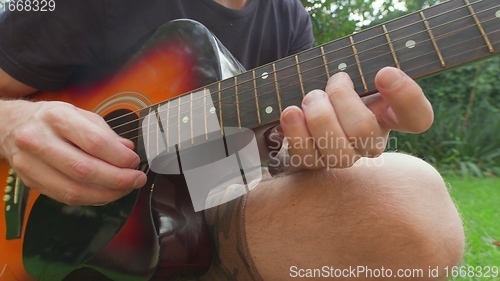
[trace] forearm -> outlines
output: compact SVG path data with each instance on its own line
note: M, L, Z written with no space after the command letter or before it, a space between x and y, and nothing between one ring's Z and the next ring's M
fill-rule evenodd
M0 70L0 113L2 117L2 122L0 122L0 158L6 158L8 152L6 148L8 144L7 143L8 136L12 133L13 128L28 117L22 113L28 111L23 110L26 106L33 105L29 102L20 100L21 97L34 93L37 90L18 81L1 69Z

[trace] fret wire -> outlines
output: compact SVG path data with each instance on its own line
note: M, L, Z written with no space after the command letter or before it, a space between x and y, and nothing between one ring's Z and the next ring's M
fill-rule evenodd
M235 89L235 93L236 105L237 113L238 125L240 129L242 128L240 112L239 102L238 87L237 76L234 77Z
M298 55L295 55L296 65L299 77L299 80L301 88L302 96L305 97L305 93L304 86L303 82L302 75L299 63Z
M168 117L170 110L170 105L171 101L167 102L167 112L166 117L167 115L166 131L166 135L165 140L166 138L167 153L170 153L169 148L170 148L169 137L169 120L170 118Z
M155 155L159 155L161 150L163 153L163 149L160 149L159 146L159 141L162 140L164 147L168 142L168 140L167 135L164 130L161 113L163 113L162 112L158 110L162 107L158 106L156 108L156 112L155 112L157 120L156 121L158 125L157 128L158 128L156 132L157 133L156 142L157 150L157 154ZM167 147L167 153L168 151L168 145ZM168 118L167 116L167 120L168 122Z
M482 35L484 40L488 47L490 53L494 53L495 51L487 35L484 30L482 25L479 20L470 3L469 0L464 0L464 1L476 24Z
M221 88L221 84L222 83L218 82L218 86L219 108L220 121L221 136L224 137L224 125L222 113L222 105Z
M191 144L194 145L194 138L193 121L193 93L191 93L190 96L190 122L191 140Z
M208 132L207 115L207 92L209 92L205 87L204 89L204 96L203 94L204 99L203 103L204 105L204 123L206 139L206 140L210 139L208 137Z
M455 20L453 21L451 21L444 24L450 24L454 22L455 21L457 21ZM118 117L116 117L111 120L115 119L118 119L124 117L122 116ZM482 11L482 13L489 10L494 9L492 8L488 8L488 10ZM454 11L452 10L444 14L447 14L451 12L452 11ZM118 126L117 127L125 125L126 124L122 124ZM440 15L436 15L439 16L443 14L438 14ZM457 10L456 7L454 10ZM129 113L132 114L134 113ZM109 119L108 122L110 121ZM436 17L435 15L434 17Z
M160 137L159 135L161 131L161 123L158 122L158 120L161 120L160 116L157 115L161 114L158 112L158 107L156 107L155 114L157 126L158 129L156 129L156 144L155 149L156 147L156 152L155 156L156 154L157 156L160 151L159 142L160 144Z
M401 69L400 64L397 57L396 53L394 49L394 47L390 38L390 36L387 29L385 24L383 24L382 27L387 41L391 52L392 56L397 68L400 69Z
M322 55L323 60L325 68L327 79L329 79L331 75L330 74L327 61L323 46L320 47L320 48Z
M179 97L178 104L178 112L177 116L178 122L177 120L178 132L177 130L178 138L178 142L177 142L179 150L181 150L181 100Z
M274 77L274 81L276 89L276 93L278 101L278 105L280 113L280 115L283 111L282 106L281 96L279 88L277 76L277 72L275 63L272 63Z
M252 71L253 80L254 92L256 104L257 113L258 121L259 125L262 125L262 121L261 118L259 102L257 88L257 81L256 77L255 70Z
M442 69L443 68L446 68L446 64L443 57L441 52L438 46L432 31L428 22L425 16L422 11L419 12L420 16L422 19L427 31L432 43L435 50L436 51L441 64Z
M353 38L354 37L350 36L349 37L351 44L352 49L354 53L355 58L359 73L360 73L360 77L362 81L363 86L365 93L368 92L368 89L364 74L363 73L363 69L362 71L361 65L357 51L356 47L355 47Z
M152 107L149 108L149 113L147 114L148 118L148 120L147 125L148 123L147 132L147 136L148 140L146 142L146 152L149 151L150 151L150 135L151 131L150 133L151 116Z

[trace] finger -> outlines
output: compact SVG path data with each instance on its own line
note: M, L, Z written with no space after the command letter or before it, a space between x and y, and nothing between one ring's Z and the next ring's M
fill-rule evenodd
M128 148L133 150L135 146L133 141L128 139L124 138L116 133L113 128L111 128L107 122L100 116L99 115L92 112L77 108L80 113L87 118L105 130L107 130L111 129L112 131L113 136L115 136L117 140L123 144ZM124 125L126 124L122 124L122 126Z
M422 90L418 84L399 69L388 67L379 71L375 78L376 86L387 105L385 107L383 103L378 103L379 108L374 108L378 113L379 121L384 123L384 126L401 131L417 133L423 132L429 128L433 121L433 115L432 106L425 96Z
M330 78L326 87L326 91L337 117L338 121L347 137L351 143L356 149L359 154L372 157L380 155L383 151L385 147L385 140L389 130L383 130L380 126L375 115L365 104L354 90L353 83L346 73L340 72Z
M339 122L338 118L338 114L334 109L326 93L319 90L314 90L307 94L304 99L302 105L306 121L310 134L314 137L316 146L320 153L325 156L329 167L331 163L335 163L334 166L342 166L349 165L356 158L356 152L350 142L344 131L344 129Z
M290 106L283 111L280 122L286 141L288 142L290 155L298 157L293 159L300 159L300 163L290 161L292 166L297 166L294 168L310 168L313 163L305 163L302 159L306 159L310 155L315 155L315 145L313 139L308 130L304 116L304 115L301 109L295 106Z
M39 151L37 156L69 177L80 182L96 185L111 189L123 189L140 188L146 183L146 177L143 172L130 168L123 168L115 166L92 156L79 149L67 143L60 141L56 147L47 148Z
M49 111L46 117L56 132L58 134L74 144L89 154L113 165L119 167L136 168L140 161L139 156L133 151L121 142L117 140L116 135L109 127L105 129L86 118L80 114L75 114L75 111L64 109L66 110Z
M109 189L97 186L85 184L75 181L52 167L34 157L25 156L25 161L28 165L21 164L16 167L16 171L25 185L60 202L70 205L91 205L108 203L116 200L131 192L132 189L126 190Z

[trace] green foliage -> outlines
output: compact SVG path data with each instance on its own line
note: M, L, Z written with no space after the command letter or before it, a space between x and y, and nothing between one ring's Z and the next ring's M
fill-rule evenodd
M423 134L417 135L411 135L393 132L391 136L397 140L398 147L389 148L410 153L423 158L445 173L479 176L490 175L500 175L500 85L497 80L500 75L500 57L495 57L482 62L469 65L418 81L433 105L435 113L435 121L430 130Z
M311 15L316 44L322 44L351 34L364 28L387 21L411 12L433 5L440 0L388 0L384 1L372 0L300 0Z
M382 15L386 13L392 7L395 0L389 0L384 2L379 9L374 9L376 0L301 0L302 3L311 14L316 44L326 43L335 39L349 35L358 30L363 26Z
M388 150L395 150L412 154L421 157L435 166L445 174L459 174L465 176L473 176L500 175L500 117L500 109L490 104L487 99L483 99L473 105L471 114L467 117L467 108L461 103L452 104L441 102L434 102L435 120L433 126L426 133L414 135L395 132L391 132L391 146Z
M489 60L467 65L456 69L452 71L448 71L438 75L424 79L418 82L424 88L431 101L436 102L450 104L450 105L459 104L466 107L469 103L471 93L475 91L477 100L486 100L493 105L500 105L500 84L498 80L500 76L500 57L494 57Z
M435 0L407 0L403 2L405 2L405 6L408 11L417 11L434 5L443 1Z

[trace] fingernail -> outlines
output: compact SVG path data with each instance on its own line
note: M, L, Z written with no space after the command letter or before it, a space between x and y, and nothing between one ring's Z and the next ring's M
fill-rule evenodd
M346 73L342 71L340 72L339 72L335 74L330 78L330 82L336 83L338 81L342 79L349 79L349 75Z
M401 85L402 84L405 77L405 74L400 70L395 68L389 67L382 69L378 74L384 76L382 77L384 78L379 80L379 86L383 88L384 89L393 89Z
M305 96L303 101L303 105L309 105L316 101L324 99L328 98L327 97L325 93L322 91L316 90L310 92Z
M286 109L285 110L283 114L283 122L284 122L289 125L292 125L298 123L302 121L302 117L299 110L295 109L296 110Z

